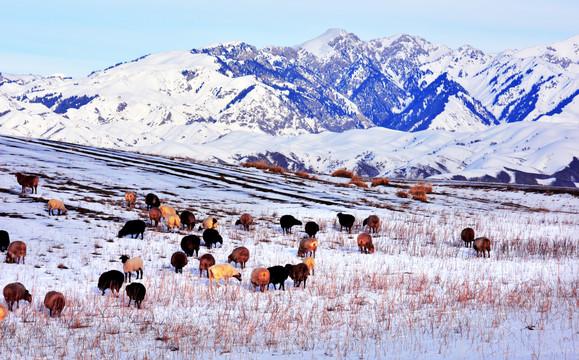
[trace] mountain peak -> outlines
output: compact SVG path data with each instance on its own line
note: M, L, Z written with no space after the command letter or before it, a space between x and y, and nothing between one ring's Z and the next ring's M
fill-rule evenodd
M329 29L321 35L313 39L303 43L295 48L298 49L303 49L308 52L320 58L323 58L331 55L335 53L334 49L329 45L332 41L338 37L347 36L349 33L345 30L336 28Z

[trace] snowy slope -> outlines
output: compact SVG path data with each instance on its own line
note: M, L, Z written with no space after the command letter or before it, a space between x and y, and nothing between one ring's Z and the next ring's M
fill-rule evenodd
M338 181L322 175L318 181L210 162L191 162L46 141L0 137L1 229L8 231L11 241L25 241L28 249L24 264L0 263L0 288L18 280L32 293L32 304L24 301L1 323L0 358L182 359L203 358L227 359L380 358L418 359L449 358L524 359L538 356L548 358L578 358L577 325L575 321L579 267L579 203L576 195L536 189L509 191L509 187L436 183L426 203L397 197L396 192L414 184L393 180L392 186L366 189L344 186ZM213 249L200 248L199 256L210 253L221 264L235 247L244 246L251 250L246 269L239 269L243 281L233 280L225 287L211 289L207 277L199 277L198 260L194 256L178 275L169 262L184 236L202 232L148 227L142 240L116 237L125 220L149 219L142 199L149 191L158 194L162 202L179 210L192 210L199 221L210 215L218 218L223 245ZM253 268L300 263L302 259L296 256L298 242L304 237L303 226L295 226L291 234L282 234L278 218L289 213L304 221L315 221L320 225L319 246L315 256L315 273L309 276L306 286L295 288L292 279L285 281L285 290L254 291L249 280ZM108 270L122 270L120 254L143 257L144 271L142 282L147 291L140 310L129 304L124 284L118 299L107 290L104 297L96 286L100 274ZM377 234L371 234L376 250L373 254L360 254L355 237L365 229L361 221L372 213L383 221ZM460 240L460 230L469 226L493 242L489 258L480 258ZM63 292L67 302L61 317L50 318L42 302L46 293L52 290ZM38 194L22 194L13 174L16 170L40 175ZM67 215L47 216L46 203L50 198L62 199L68 209ZM351 234L341 231L335 214L346 211L357 218ZM233 224L246 211L256 219L249 232ZM124 192L133 189L139 197L133 210L124 207ZM356 131L351 135L360 141L363 132Z

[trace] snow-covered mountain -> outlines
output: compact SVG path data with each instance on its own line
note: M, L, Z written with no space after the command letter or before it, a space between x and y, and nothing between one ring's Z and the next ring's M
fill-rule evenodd
M540 123L557 123L556 127L568 128L579 125L579 36L554 44L488 55L467 45L455 50L405 34L366 42L341 29L331 29L319 37L294 47L268 47L260 49L242 42L220 43L197 49L149 55L93 73L86 78L74 79L61 76L42 77L0 74L0 132L4 134L52 139L108 147L174 150L166 144L176 144L190 154L191 144L205 144L233 132L228 138L244 138L243 131L274 136L294 136L329 132L340 133L356 129L385 128L410 132L425 130L448 130L458 134L434 132L423 136L432 137L434 133L452 143L462 143L463 132L493 133L493 128L512 123L524 123L539 134L550 129ZM458 152L451 157L457 164L449 167L437 157L434 161L442 166L411 154L413 161L423 163L411 166L403 161L392 167L383 163L373 165L366 173L405 175L430 175L438 173L461 173L471 166ZM230 159L251 157L248 143L240 143L236 152L228 155ZM571 150L557 155L570 161L579 155L578 148L560 139ZM310 138L312 144L327 141L328 134ZM368 145L380 147L383 142L372 135ZM295 166L310 168L309 161L301 157ZM256 157L263 156L271 149L263 149ZM488 139L488 143L503 143L498 139ZM396 137L406 138L405 133L396 133ZM509 160L503 166L515 165ZM272 138L274 143L285 139Z

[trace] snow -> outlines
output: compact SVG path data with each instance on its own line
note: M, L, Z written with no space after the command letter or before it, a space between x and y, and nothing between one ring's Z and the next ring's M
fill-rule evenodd
M312 54L321 59L330 57L337 52L329 44L332 40L339 36L344 36L348 34L345 30L341 29L334 29L336 28L328 30L317 38L310 40L302 44L297 47L305 50Z
M572 194L525 191L512 188L436 183L426 203L396 197L395 192L414 184L394 180L391 187L363 189L337 184L343 182L318 173L320 180L305 180L290 174L275 175L253 169L215 163L163 158L40 140L0 136L0 178L2 229L9 231L11 241L22 240L29 246L25 265L0 263L1 287L18 280L33 294L32 304L24 302L2 323L0 343L2 358L220 358L268 359L274 356L298 360L305 357L426 359L445 358L525 359L530 358L575 358L579 357L577 311L579 275L579 199ZM200 278L195 258L177 275L169 262L172 253L180 250L179 241L190 232L147 229L143 240L115 237L122 224L129 219L147 219L142 197L150 191L158 194L162 202L182 211L189 208L200 221L207 216L217 216L224 246L208 250L202 247L199 254L210 253L222 264L235 246L248 246L251 255L241 283L234 280L226 287L210 290L207 278ZM248 281L252 268L301 262L296 255L297 243L304 235L301 227L293 227L293 234L283 235L277 221L285 213L321 224L315 271L304 288L295 288L289 279L285 289L254 293ZM125 253L143 258L145 265L143 282L148 292L140 310L129 306L123 287L119 299L107 292L103 297L96 286L99 275L106 270L123 269L119 257ZM372 213L383 219L379 234L374 234L375 254L359 254L355 236L364 230L360 221ZM473 249L465 247L460 239L460 229L469 226L493 242L490 258L477 258ZM63 292L68 302L61 317L50 318L41 302L50 289ZM41 178L38 194L21 194L13 172L38 173ZM349 212L358 218L352 233L340 232L335 213ZM48 216L45 207L49 198L62 199L69 210L66 215ZM256 222L248 233L232 225L243 211L252 214ZM134 210L124 208L124 191L133 190L139 196ZM364 139L364 131L348 134L357 141ZM392 135L392 141L420 142L421 138L401 140ZM277 146L285 146L290 139L281 140ZM340 141L328 132L327 140ZM222 146L233 137L222 139Z

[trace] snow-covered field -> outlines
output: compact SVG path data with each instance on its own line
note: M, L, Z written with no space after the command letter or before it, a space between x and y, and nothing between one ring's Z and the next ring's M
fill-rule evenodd
M306 180L291 174L276 175L250 168L148 156L35 140L0 137L0 228L9 231L11 241L22 240L29 246L25 265L0 263L1 287L19 280L33 295L32 305L23 301L0 327L0 358L44 359L49 358L86 359L301 358L474 359L575 359L579 357L579 201L576 193L520 190L515 187L435 183L427 203L396 197L397 190L412 186L410 182L392 181L391 186L364 189L348 186L341 180L318 174L316 180ZM115 237L126 220L147 218L143 195L154 191L164 204L193 212L198 219L217 216L224 246L199 252L210 253L222 264L234 247L247 246L252 253L240 283L233 279L228 286L210 290L207 278L199 278L198 261L191 257L182 274L176 274L170 263L171 254L180 250L180 239L189 232L146 229L144 240ZM248 278L253 268L302 262L297 255L297 242L306 235L299 226L289 235L282 234L278 219L286 213L321 225L315 272L308 280L306 288L295 288L288 278L285 291L254 292ZM97 287L98 275L110 269L122 270L119 255L141 256L145 260L144 280L148 292L140 310L129 304L123 288L118 299L108 292L103 297ZM360 254L355 241L362 229L362 220L373 213L383 219L379 235L373 235L376 253ZM473 249L464 247L459 232L469 226L492 240L491 258L477 258ZM68 301L61 317L50 318L42 302L49 290L62 291ZM14 173L19 171L41 176L38 194L21 194ZM340 231L336 213L349 212L358 219L351 234ZM66 215L48 216L45 203L52 198L62 199L69 209ZM256 221L248 233L233 225L243 211L252 214ZM123 205L126 190L134 190L138 196L136 209L128 210Z

